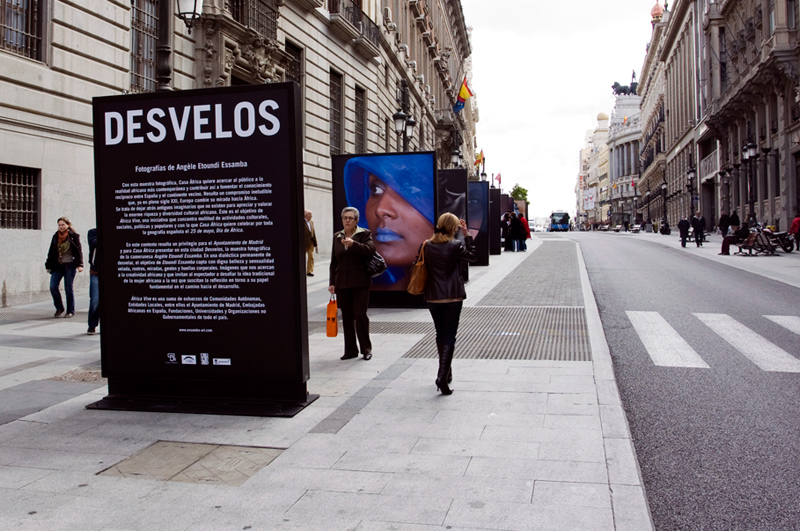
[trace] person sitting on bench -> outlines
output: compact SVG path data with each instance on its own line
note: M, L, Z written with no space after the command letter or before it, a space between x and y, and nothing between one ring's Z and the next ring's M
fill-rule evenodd
M733 233L723 238L721 252L718 254L723 255L729 255L730 245L745 241L749 235L749 229L746 223L744 225Z

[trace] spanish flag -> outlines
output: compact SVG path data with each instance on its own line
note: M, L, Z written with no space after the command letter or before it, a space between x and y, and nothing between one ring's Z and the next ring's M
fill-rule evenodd
M475 161L474 164L476 166L480 165L483 162L484 158L483 150L481 150L480 154L477 156Z
M460 112L464 107L466 100L473 96L467 84L466 75L461 86L457 100L453 108L454 113Z

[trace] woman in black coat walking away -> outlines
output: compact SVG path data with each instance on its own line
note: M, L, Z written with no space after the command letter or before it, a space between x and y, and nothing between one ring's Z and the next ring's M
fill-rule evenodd
M58 229L52 238L45 265L46 270L51 274L50 289L56 311L54 316L59 317L65 310L59 290L60 283L63 277L66 299L66 313L63 317L70 318L74 316L75 308L73 289L73 283L76 272L83 272L83 263L82 248L79 235L73 228L69 220L65 217L60 217L58 221Z
M451 367L456 337L463 301L466 297L463 279L461 275L461 262L474 262L476 258L475 247L464 220L459 220L453 213L445 213L440 216L432 238L424 243L422 251L427 271L427 278L424 291L424 296L435 325L437 346L439 358L439 367L435 385L446 395L452 394L449 384L452 379ZM463 242L454 238L460 229L464 237Z

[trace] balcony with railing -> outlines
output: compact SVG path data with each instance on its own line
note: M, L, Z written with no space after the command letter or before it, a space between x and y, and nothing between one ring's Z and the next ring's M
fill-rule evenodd
M277 41L277 30L278 10L274 0L230 0L230 7L231 13L234 19L245 27L254 31L272 41Z
M379 26L369 18L366 14L362 14L361 20L359 23L360 34L355 40L356 47L359 52L368 58L380 57L380 47L381 31Z
M700 161L700 170L699 175L701 182L710 177L716 174L719 168L718 153L716 150L710 154Z
M309 10L313 10L324 7L324 0L295 0L298 4L305 8Z
M352 0L329 0L329 8L331 27L340 37L346 40L357 39L361 34L361 20L367 18L362 12L360 7Z

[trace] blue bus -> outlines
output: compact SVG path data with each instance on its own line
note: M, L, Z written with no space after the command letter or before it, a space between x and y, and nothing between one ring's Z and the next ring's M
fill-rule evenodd
M550 220L549 232L562 231L570 231L570 215L566 212L559 212L555 211L551 213Z

